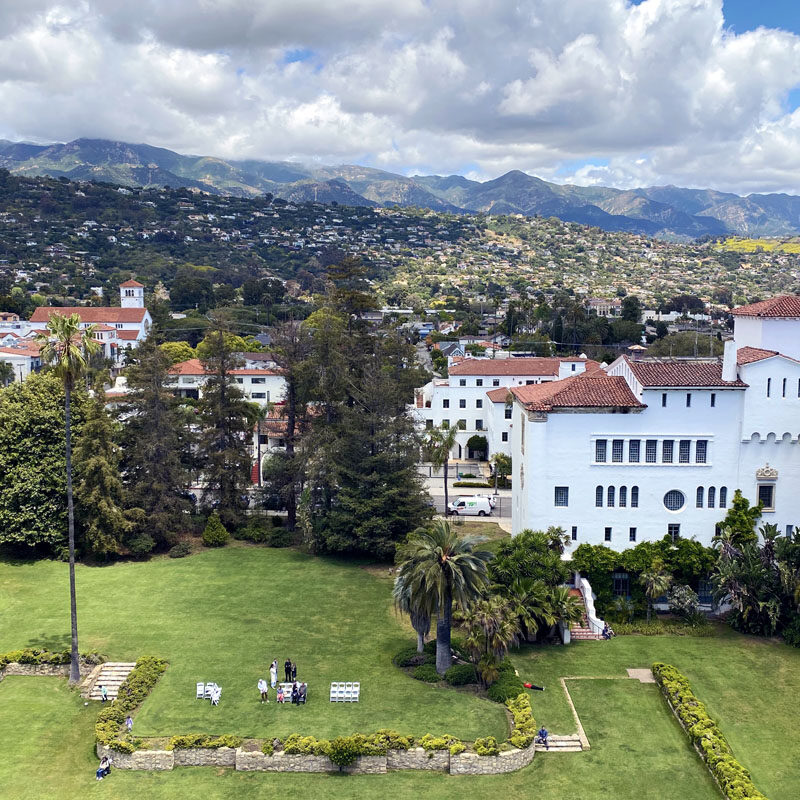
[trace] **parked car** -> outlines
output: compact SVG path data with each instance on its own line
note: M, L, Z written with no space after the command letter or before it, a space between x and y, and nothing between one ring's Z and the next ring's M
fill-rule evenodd
M450 503L448 507L448 513L455 515L472 516L491 516L493 508L487 496L467 496L465 497L460 497Z

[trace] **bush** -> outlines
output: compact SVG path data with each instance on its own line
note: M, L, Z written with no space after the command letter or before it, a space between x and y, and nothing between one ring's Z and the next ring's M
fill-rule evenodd
M422 664L414 669L412 673L412 677L418 680L431 683L437 683L443 679L436 670L435 666L431 664Z
M208 522L202 536L203 544L208 547L220 547L227 544L229 537L228 532L221 521L218 513L214 512L209 518Z
M240 746L243 740L242 737L231 735L222 735L217 737L206 734L185 734L171 737L165 749L168 750L181 749L204 748L214 749L225 747L236 748Z
M427 751L432 751L450 749L453 745L460 744L460 740L450 735L446 734L439 736L434 736L430 734L426 734L419 740L419 744Z
M766 800L765 796L755 787L747 770L734 758L730 747L716 724L709 715L704 705L692 692L689 681L673 666L658 662L652 665L653 674L663 693L672 706L694 745L699 749L707 765L719 784L725 796L731 800Z
M191 554L191 545L185 541L181 541L170 549L168 554L170 558L180 558L185 557Z
M463 481L459 480L452 484L453 487L462 488L493 488L493 484L481 481Z
M626 635L635 634L647 636L664 635L671 635L680 636L684 635L699 636L714 636L715 628L701 615L693 622L675 619L655 619L648 623L644 620L635 620L629 623L618 623L614 625L614 632L618 635Z
M476 739L474 746L475 751L478 755L485 756L495 756L499 754L500 750L499 746L495 737L490 736L488 737Z
M410 646L398 652L392 659L396 667L409 667L432 663L433 659L427 652L419 653L415 647Z
M414 737L400 734L390 729L381 729L368 738L375 746L381 748L383 753L389 750L408 750L414 745Z
M339 736L331 741L329 747L328 756L332 762L341 768L353 764L361 753L359 743L354 736L347 737Z
M266 519L261 517L250 517L246 525L237 528L234 534L234 538L241 540L251 541L255 543L266 543L270 530Z
M459 741L451 745L449 749L451 756L457 755L467 750L466 745Z
M513 718L513 729L509 741L513 746L522 749L529 747L534 741L536 733L536 722L533 716L529 695L523 691L516 697L505 702Z
M794 615L784 629L782 634L785 642L791 646L800 647L800 615Z
M326 740L319 740L312 736L303 736L299 734L292 734L284 741L284 753L289 754L318 755L323 755L327 756L329 754L330 742Z
M262 752L266 755L270 756L274 754L275 744L275 740L268 739L270 740L265 740L262 746Z
M294 534L289 530L279 526L273 526L273 529L267 534L267 542L270 547L281 548L291 546L294 541ZM272 519L280 519L275 517Z
M524 692L524 687L520 678L512 672L501 672L497 680L488 689L487 695L490 700L500 703L505 703L510 699L516 698L520 694Z
M10 663L16 663L32 665L61 665L70 663L70 651L68 650L57 652L52 652L45 649L33 648L25 648L0 654L0 670Z
M448 684L455 686L460 686L475 683L477 683L477 673L473 664L459 664L451 667L445 672L444 677Z
M143 557L149 554L155 547L155 541L149 534L141 533L128 541L127 545L128 549L133 556L139 557Z

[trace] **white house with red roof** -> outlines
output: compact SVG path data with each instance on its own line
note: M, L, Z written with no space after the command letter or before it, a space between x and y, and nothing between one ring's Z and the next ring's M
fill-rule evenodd
M252 368L244 367L230 371L232 378L245 395L246 399L264 406L270 403L280 403L283 399L286 386L285 379L277 368ZM207 378L207 373L199 359L196 358L174 364L170 370L172 376L172 387L181 398L198 398L202 396L203 387Z
M509 388L550 382L581 373L585 370L598 369L599 365L585 357L563 358L527 357L498 359L490 358L452 358L447 379L435 379L415 391L415 402L411 410L420 429L456 426L459 430L458 439L452 454L452 458L465 459L477 457L467 446L468 439L476 434L487 438L489 456L498 452L510 454L511 406L507 401Z
M621 549L665 537L693 537L709 545L738 488L752 503L762 505L762 523L774 523L783 534L800 524L800 319L800 297L780 297L734 310L735 338L726 343L724 358L619 358L605 369L548 384L512 387L513 532L561 525L571 536L573 546L586 542Z

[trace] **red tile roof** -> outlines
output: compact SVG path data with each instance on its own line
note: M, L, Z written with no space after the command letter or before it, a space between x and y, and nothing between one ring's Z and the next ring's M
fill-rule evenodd
M144 288L143 284L131 279L120 284L120 288Z
M800 317L800 295L781 295L770 299L736 308L732 312L734 316L771 317L787 318Z
M511 387L500 387L487 391L486 393L491 402L496 403L505 403L510 391Z
M117 338L128 341L133 341L138 338L139 332L135 330L117 330Z
M450 367L448 375L511 376L558 376L560 361L580 361L586 364L586 370L590 369L589 365L597 363L583 359L562 359L554 357L529 357L513 358L481 359L470 358L459 360Z
M621 376L610 376L603 372L594 371L557 381L510 388L512 392L528 410L544 412L565 408L646 408L632 393L625 379Z
M636 378L643 387L717 387L746 388L747 384L740 380L729 382L722 380L722 366L719 360L702 361L689 359L631 360L626 356L622 356Z
M174 364L170 369L170 373L180 375L202 375L207 372L198 357ZM230 374L238 376L260 376L281 375L280 371L268 369L243 369L233 369Z
M770 350L746 346L737 350L737 364L744 365L773 357L779 354L778 351Z
M69 316L77 313L83 323L142 323L147 309L140 308L94 307L43 307L36 308L31 318L31 322L47 323L53 314L59 314L63 316Z

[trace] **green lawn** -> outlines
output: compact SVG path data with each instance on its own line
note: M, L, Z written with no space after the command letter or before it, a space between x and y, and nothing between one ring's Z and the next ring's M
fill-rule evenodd
M466 738L490 734L505 736L506 724L502 708L470 694L434 688L409 679L391 665L390 656L413 637L391 608L388 570L265 548L233 547L181 559L78 569L81 647L98 647L115 659L131 659L148 652L168 658L171 666L136 718L135 731L145 736L197 731L262 736L304 732L324 736L389 726L416 734L445 731ZM716 797L716 789L654 686L627 680L571 681L569 689L593 747L588 753L540 755L529 768L509 776L459 777L410 773L343 778L319 775L237 774L233 771L187 768L168 774L114 772L112 779L95 786L92 731L97 705L87 706L58 679L8 677L0 685L0 796L23 800L52 796L81 799L89 786L100 797L127 798L262 798L318 795L334 798L372 797L380 793L399 798L498 798L546 797L577 800ZM535 716L554 733L574 732L574 724L558 680L562 675L622 676L626 667L647 667L656 659L670 662L686 673L761 790L773 800L792 800L800 794L794 700L800 693L800 652L778 643L740 636L723 628L716 637L621 637L609 642L585 642L566 647L528 647L512 654L521 677L546 686L545 693L532 692ZM0 651L33 643L65 648L68 628L66 565L55 562L0 563ZM300 676L311 684L310 704L304 708L260 705L254 683L274 656L282 663L287 655L297 660ZM361 680L363 699L358 705L329 704L326 694L330 680ZM224 687L219 708L194 699L194 682L214 679Z

